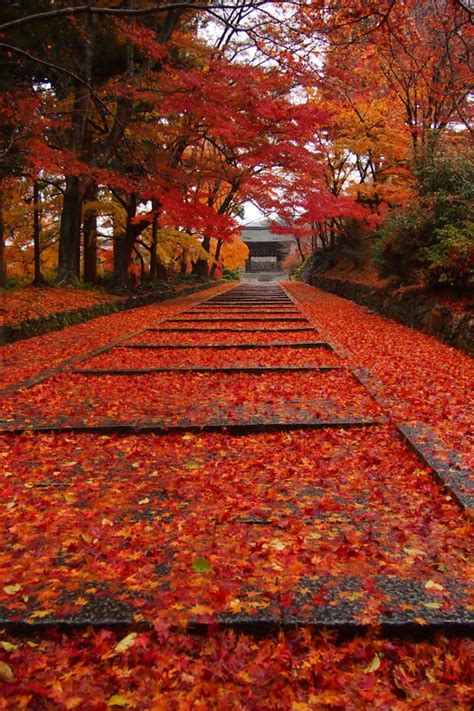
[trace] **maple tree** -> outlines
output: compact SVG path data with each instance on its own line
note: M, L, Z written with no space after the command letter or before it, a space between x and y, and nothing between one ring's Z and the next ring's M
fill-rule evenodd
M0 708L212 708L305 710L312 708L469 708L472 645L463 634L428 636L425 642L385 636L379 624L407 618L421 636L425 627L468 619L468 560L471 521L460 509L471 464L471 425L465 399L472 388L472 366L467 356L341 299L292 282L284 287L293 299L265 307L234 303L224 284L199 295L120 313L4 348L0 459L5 525L2 529L0 602L4 620L25 630L0 633ZM344 3L323 0L190 2L43 0L0 7L0 285L8 274L38 280L56 267L63 283L94 282L108 271L120 290L135 281L158 283L170 272L211 275L241 265L248 252L238 237L238 222L248 201L278 218L273 229L295 235L301 258L316 246L330 246L352 230L368 234L401 208L406 209L424 193L425 205L454 212L469 193L445 198L440 167L464 151L472 107L467 95L469 26L466 4L452 0L354 0ZM68 288L60 305L53 289L32 289L5 293L8 326L41 315L121 298ZM432 469L408 447L398 427L422 423L444 442L441 458L448 468L447 489L434 478ZM346 637L310 627L341 622L339 615L358 631ZM260 622L258 636L218 627ZM460 239L443 223L447 248ZM72 631L71 624L92 624L98 628ZM448 144L445 163L433 157ZM121 623L123 630L106 630L105 622ZM266 635L268 624L286 629ZM206 300L219 293L221 305Z
M335 174L338 159L359 169L361 189L352 189L353 197L367 204L394 199L394 176L403 177L404 146L401 128L390 155L380 149L394 129L387 124L382 134L376 128L388 102L400 100L409 114L422 115L425 128L444 128L454 116L468 116L465 92L467 73L453 69L466 24L461 7L453 15L435 2L435 16L416 11L410 2L381 3L376 7L355 1L343 8L316 1L286 3L279 9L271 2L225 3L218 7L208 3L127 3L119 8L103 2L57 7L41 3L32 14L24 7L4 9L0 24L5 40L1 45L19 80L25 97L2 111L4 126L12 125L9 110L21 126L25 121L24 102L34 100L37 120L14 141L24 146L15 163L29 163L42 179L49 177L62 184L63 200L60 212L58 274L62 281L96 281L97 248L95 211L84 206L102 200L103 191L112 190L128 216L121 232L113 234L115 283L124 284L134 254L155 279L159 229L183 231L195 236L208 253L213 230L220 235L211 271L215 269L222 246L236 228L233 219L245 201L251 200L268 212L278 205L298 237L310 224L340 230L345 218L366 218ZM419 82L431 87L426 95L416 90L417 101L440 104L431 117L406 102L393 80L390 93L379 97L381 81L361 89L361 74L377 62L379 76L395 71L399 80L416 65L425 70L436 56L442 61L437 76L430 79L420 72ZM338 106L328 114L323 109L335 77L339 84ZM296 90L318 85L318 101L294 99ZM310 62L316 52L324 57L323 71ZM197 257L195 271L204 273L209 260ZM343 127L348 118L356 125L352 139ZM423 22L424 34L420 37L413 34L415 22ZM441 27L443 39L434 44L429 38ZM353 57L350 68L343 51L349 43ZM381 195L368 185L376 182L388 195ZM444 87L441 93L435 94L436 82ZM206 35L206 25L212 20L212 32ZM344 84L352 89L341 93ZM44 39L40 47L38 30Z

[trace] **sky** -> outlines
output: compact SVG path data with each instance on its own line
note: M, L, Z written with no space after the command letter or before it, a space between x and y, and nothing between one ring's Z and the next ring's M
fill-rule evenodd
M244 204L244 216L242 220L238 220L243 224L247 223L263 217L263 214L256 206L249 202Z

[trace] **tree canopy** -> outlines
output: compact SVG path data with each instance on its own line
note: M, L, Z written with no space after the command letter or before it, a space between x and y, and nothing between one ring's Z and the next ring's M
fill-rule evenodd
M455 0L393 0L334 3L312 0L287 2L243 1L151 2L140 0L59 3L20 1L0 8L0 191L3 196L0 225L0 282L4 284L7 276L31 274L39 283L42 270L55 269L61 282L96 281L99 273L110 271L116 286L125 286L136 261L144 278L163 278L168 269L213 272L224 246L238 239L238 220L247 202L284 219L296 237L316 233L322 244L331 244L349 220L356 220L364 231L375 229L394 208L407 203L413 196L416 163L441 139L458 149L470 137L472 112L469 43L472 32L469 9Z

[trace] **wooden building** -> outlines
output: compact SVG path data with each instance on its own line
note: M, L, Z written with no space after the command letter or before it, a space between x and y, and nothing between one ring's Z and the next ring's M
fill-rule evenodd
M249 256L245 268L245 272L273 272L282 270L282 262L286 255L293 251L296 247L295 239L292 235L272 233L269 226L269 220L266 218L262 218L246 224L242 227L241 239L249 247Z

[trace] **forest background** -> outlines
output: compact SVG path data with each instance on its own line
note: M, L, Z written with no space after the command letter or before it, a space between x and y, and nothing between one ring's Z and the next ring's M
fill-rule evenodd
M214 275L217 269L233 269L244 263L248 251L238 237L245 205L253 204L265 215L274 215L297 240L296 263L314 251L359 262L368 249L381 274L401 283L422 279L431 285L448 284L465 289L474 284L472 36L471 4L457 0L351 0L345 3L311 0L287 2L200 0L193 2L20 0L2 3L0 13L0 286L48 279L63 284L103 284L121 291L132 283L157 284L175 274Z

